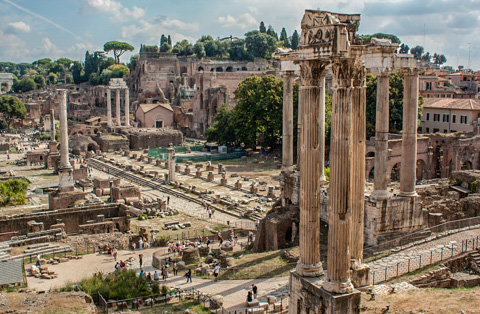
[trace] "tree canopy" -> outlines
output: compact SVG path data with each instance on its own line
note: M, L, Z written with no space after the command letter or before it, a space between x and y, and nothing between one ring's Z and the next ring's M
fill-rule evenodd
M24 104L16 97L10 96L0 96L0 113L2 116L2 128L9 129L13 119L25 119L27 111Z
M104 44L104 51L108 53L108 52L113 51L115 60L115 63L120 63L120 56L124 54L127 51L133 51L134 47L129 44L125 42L113 41L111 41Z
M360 35L361 38L365 41L367 41L371 39L372 38L385 39L389 39L394 43L400 44L401 42L401 41L396 35L390 34L378 33L374 33L376 34L366 35Z

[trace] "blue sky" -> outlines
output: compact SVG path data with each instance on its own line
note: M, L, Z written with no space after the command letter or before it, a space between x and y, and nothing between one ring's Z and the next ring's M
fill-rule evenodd
M337 12L361 13L360 35L381 32L394 34L411 47L418 44L424 46L431 53L437 52L446 54L449 66L468 65L469 49L472 69L480 69L480 0L326 0L320 1L300 0L116 0L0 0L0 61L29 62L45 57L56 59L64 56L76 60L83 60L85 51L101 50L105 42L112 40L126 41L133 45L138 53L139 44L158 44L161 34L170 34L174 42L185 39L193 42L204 34L223 38L231 35L241 37L247 31L258 28L258 24L263 20L267 26L272 25L278 34L283 26L290 36L298 28L305 9L319 9ZM129 55L125 54L121 61L128 62Z

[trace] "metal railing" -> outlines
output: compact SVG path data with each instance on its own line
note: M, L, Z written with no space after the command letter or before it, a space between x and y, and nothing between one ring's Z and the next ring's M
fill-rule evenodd
M371 270L372 280L372 284L376 284L411 272L443 261L466 252L470 252L479 248L479 236L469 239L464 239L461 243L456 245L453 243L444 247L436 249L431 249L430 251L408 259L408 260L400 262L390 266L386 265L384 269L380 270Z

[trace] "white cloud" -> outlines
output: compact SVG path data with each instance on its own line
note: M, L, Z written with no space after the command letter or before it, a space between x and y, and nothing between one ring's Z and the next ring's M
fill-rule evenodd
M109 19L113 22L121 22L126 21L130 19L134 19L136 20L141 18L145 16L146 11L144 9L134 6L130 9L125 7L119 2L112 0L87 0L87 4L91 7L101 12L104 12L112 14L112 17Z
M16 62L20 61L19 57L20 58L29 53L29 51L26 47L26 42L20 39L16 36L12 34L5 33L0 29L0 39L1 37L0 43L1 59L4 61L9 61Z
M223 26L226 27L245 29L256 26L260 23L249 13L245 13L236 17L229 15L223 17L219 17L217 21Z
M40 55L43 54L47 57L54 59L56 59L62 56L64 52L64 51L60 49L54 44L53 44L49 38L46 37L41 39L41 46L40 46L35 49L35 53Z
M138 25L133 24L131 25L121 27L121 38L126 41L132 44L137 45L141 43L146 44L156 44L158 45L161 35L167 33L171 35L173 44L174 46L176 42L186 39L190 42L194 42L196 40L193 38L185 35L168 29L164 25L155 23L151 23L147 21L141 20Z
M31 31L31 29L29 25L21 21L17 22L8 23L5 28L5 32L7 33L14 34L23 33L27 33Z
M168 17L164 18L162 18L159 22L161 23L160 24L169 29L191 30L195 31L199 29L199 24L197 23L188 23L181 21L177 19L172 19ZM158 17L157 20L159 20Z

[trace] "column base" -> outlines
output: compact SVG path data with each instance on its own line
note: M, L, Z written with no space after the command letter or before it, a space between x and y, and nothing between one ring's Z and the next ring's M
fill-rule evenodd
M322 288L322 282L313 278L306 278L302 277L296 272L290 272L289 289L289 313L294 314L320 313L331 314L336 314L340 313L345 314L357 314L361 301L361 294L358 290L354 290L350 293L346 294L336 294L329 292Z
M326 176L325 175L321 175L319 179L321 180L319 181L325 182L326 180Z
M324 283L323 288L327 291L331 292L332 293L343 294L347 294L353 292L354 288L354 287L350 279L347 280L349 281L344 282L334 281L330 280L327 278Z
M61 166L58 168L59 180L59 191L62 192L66 192L73 191L74 189L73 168L70 166Z
M400 197L414 197L419 195L415 192L417 191L409 192L404 192L400 191L398 195Z
M390 196L387 190L375 190L371 192L370 198L373 200L384 200L389 198Z
M297 264L296 268L296 272L301 276L306 277L318 277L324 274L324 273L321 261L319 263L314 265L304 264L299 261Z

